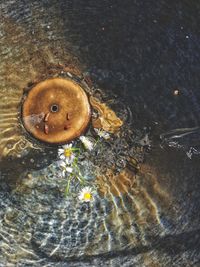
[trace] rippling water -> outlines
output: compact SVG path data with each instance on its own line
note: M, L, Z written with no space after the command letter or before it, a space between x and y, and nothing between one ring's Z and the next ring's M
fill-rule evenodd
M200 99L198 74L199 66L199 33L197 20L200 10L200 6L193 2L179 1L170 6L164 1L143 3L139 1L127 1L126 6L122 1L90 1L86 4L82 1L33 1L29 3L22 1L2 1L0 11L1 20L0 31L0 175L0 266L171 266L199 266L200 257L199 228L200 211L199 184L199 103ZM109 141L102 141L92 153L83 152L79 165L82 171L98 189L93 204L79 203L77 196L80 185L74 181L72 185L73 195L64 197L65 180L59 178L56 165L57 157L57 148L43 145L30 138L22 127L20 119L20 107L23 89L38 81L50 77L52 69L60 74L62 63L81 79L89 75L93 83L91 94L96 96L112 108L125 123L117 136L113 135ZM95 138L90 128L88 133Z

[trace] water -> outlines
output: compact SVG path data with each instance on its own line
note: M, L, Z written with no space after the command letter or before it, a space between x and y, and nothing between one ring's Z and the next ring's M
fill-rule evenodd
M198 76L199 58L199 31L197 22L200 6L194 2L178 1L170 6L164 1L143 3L135 0L125 3L118 1L90 1L86 4L81 1L33 1L29 3L22 1L1 1L0 50L0 165L1 174L0 193L0 266L171 266L198 266L200 257L199 230L199 146L198 128L199 124L199 80ZM102 140L92 153L82 150L79 166L84 174L98 189L93 204L80 203L77 196L81 186L76 180L72 182L73 194L67 197L63 196L67 180L58 178L57 159L57 147L50 147L39 143L28 136L20 121L20 107L23 90L33 83L55 74L62 75L64 65L70 73L72 72L81 80L85 77L92 77L91 93L110 106L124 122L121 132L109 140ZM96 136L91 126L87 134L95 140ZM178 96L173 92L179 90ZM81 147L80 141L75 145Z

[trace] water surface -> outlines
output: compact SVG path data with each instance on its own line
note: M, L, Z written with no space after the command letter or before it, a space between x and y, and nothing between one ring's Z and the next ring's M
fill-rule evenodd
M199 87L199 33L198 22L200 7L195 1L180 1L169 4L165 1L124 1L87 1L37 1L25 2L20 1L1 1L0 15L1 19L0 32L0 166L1 173L0 194L0 266L153 266L198 266L200 258L199 201L199 154L190 152L199 149L199 140L198 131L189 130L199 126L199 104L200 98ZM127 163L126 158L131 156L139 162L140 169L137 173L132 169L124 174L126 182L121 179L117 182L113 180L112 175L100 181L105 195L99 191L92 205L81 204L75 196L63 197L64 180L58 179L55 164L57 157L57 149L40 144L28 136L21 126L20 115L20 105L23 91L30 83L49 77L49 70L57 63L66 65L80 76L89 74L94 86L93 94L97 95L114 110L124 123L119 135L114 137L108 142L102 142L95 154L84 154L82 167L85 175L93 176L104 172L115 164L116 170L123 170ZM75 192L79 189L74 184ZM100 182L94 178L94 183Z

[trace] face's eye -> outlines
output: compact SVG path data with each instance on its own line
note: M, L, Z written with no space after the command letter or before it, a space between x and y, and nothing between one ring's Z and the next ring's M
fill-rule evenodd
M50 111L54 113L59 111L59 106L57 104L53 104L52 106L51 104Z

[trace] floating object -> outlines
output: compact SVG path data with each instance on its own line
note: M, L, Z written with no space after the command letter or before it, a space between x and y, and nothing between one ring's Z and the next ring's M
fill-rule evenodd
M137 160L135 158L131 157L130 157L128 161L128 166L133 170L136 172L138 172L140 169L140 167Z
M86 129L90 120L90 105L86 94L79 84L72 80L60 78L52 78L44 81L40 82L30 90L26 96L24 101L22 104L22 120L25 128L32 136L41 141L53 144L60 144L67 143L81 135Z
M79 138L84 146L85 148L86 149L90 151L92 151L94 147L94 143L87 137L83 136L79 136L81 137Z
M99 137L104 139L107 140L110 138L110 134L105 131L102 129L100 129L94 128L94 130Z
M178 96L180 93L178 89L177 89L175 90L174 90L173 94L174 96Z
M93 197L93 191L91 187L87 186L88 187L84 187L80 192L78 197L81 202L90 202L94 200Z
M72 144L67 144L69 145L64 145L63 147L58 149L58 154L60 159L66 163L64 164L70 165L72 164L75 158L74 147L73 149Z
M99 115L100 116L96 119L93 119L92 122L93 127L98 129L102 129L110 133L114 133L118 132L120 128L123 124L123 121L117 117L117 116L114 111L109 108L106 104L102 103L99 102L96 98L91 96L90 99L90 103L94 109L98 111Z

